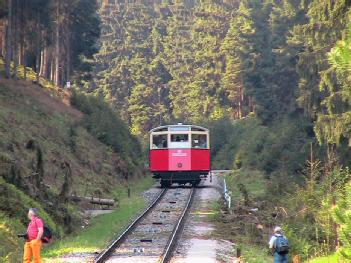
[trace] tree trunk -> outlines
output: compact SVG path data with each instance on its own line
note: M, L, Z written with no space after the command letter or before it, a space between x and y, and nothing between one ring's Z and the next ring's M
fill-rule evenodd
M6 31L6 48L5 55L5 70L6 76L7 78L11 78L11 68L10 70L12 48L11 44L12 40L12 0L8 0L8 15Z
M55 41L55 80L54 82L56 86L60 86L60 77L61 79L60 72L60 20L60 0L57 0L56 15L56 32Z
M25 10L26 6L26 0L24 0L22 1L21 10L21 37L20 56L20 62L19 60L20 65L23 65L23 69L24 79L25 81L27 77L27 70L26 65L27 67L26 54L26 49L25 34L26 18L26 14Z
M40 42L39 38L37 42L36 53L36 83L39 84L40 80L39 76L40 68L40 52L41 54L40 49Z
M66 82L69 81L70 81L71 66L70 63L71 65L70 43L69 44L70 39L69 37L67 41L66 58Z
M45 46L42 52L42 64L41 68L40 75L45 78L50 78L49 72L49 68L50 64L49 61L50 55L49 48Z
M50 79L53 83L55 80L55 63L52 59L50 65Z
M255 109L253 99L250 95L248 99L249 99L249 111L250 113L254 112L254 107Z
M20 33L19 50L19 65L23 65L23 61L24 45L24 29L23 29L25 25L24 10L24 1L22 1L22 4L20 6L20 24Z
M14 47L13 50L13 78L16 79L17 79L17 74L18 58L18 47L17 43L14 43L13 46ZM16 38L15 36L14 42L16 42ZM15 34L16 36L16 33Z
M3 20L2 23L3 28L2 32L1 53L1 54L5 61L6 55L6 38L7 24L6 20Z
M19 32L18 20L17 16L12 16L13 20L13 39L12 37L13 56L12 58L14 67L13 68L13 78L16 79L17 79L17 75L18 57L18 30ZM18 0L15 0L13 3L12 9L18 10Z
M23 65L24 63L24 40L22 34L21 36L21 40L19 46L19 59L18 61L19 65Z
M238 109L238 116L239 114L238 118L241 119L243 115L242 113L243 103L243 88L241 85L239 88L239 94Z
M37 84L41 84L39 83L40 81L39 75L40 71L40 67L41 61L40 63L41 47L41 37L42 37L39 19L39 11L37 14L37 19L36 24L37 22L36 29L37 33L36 50L36 80Z
M24 49L23 58L23 66L24 76L24 80L28 79L27 78L27 67L26 65L27 63L25 50Z
M43 48L40 53L40 68L39 75L42 76L44 61L44 56L45 48Z

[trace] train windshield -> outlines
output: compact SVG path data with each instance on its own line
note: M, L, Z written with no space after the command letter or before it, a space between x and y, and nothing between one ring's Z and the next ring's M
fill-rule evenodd
M167 134L162 134L160 135L153 135L152 138L152 148L155 149L164 149L168 147L167 136Z
M171 147L169 148L189 148L189 134L171 134Z
M205 148L209 147L207 145L207 135L205 134L192 134L192 148Z

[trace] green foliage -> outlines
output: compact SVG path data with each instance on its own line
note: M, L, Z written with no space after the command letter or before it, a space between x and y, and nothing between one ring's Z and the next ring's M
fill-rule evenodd
M261 249L263 248L253 245L242 245L238 247L240 247L242 252L242 259L246 261L246 262L255 263L265 263L273 261L270 255L269 256L266 249Z
M226 182L229 190L232 191L232 198L233 200L242 202L245 198L239 188L244 188L250 200L264 198L267 192L267 181L262 172L246 169L240 169L230 174L225 176Z
M317 246L320 244L312 243L310 238L309 235L311 233L309 227L310 226L306 227L306 225L301 222L301 224L292 224L290 223L284 227L284 234L287 238L289 242L290 250L290 255L299 255L301 259L301 260L305 260L310 254L310 252L313 246L313 244Z
M210 123L209 127L211 131L212 151L215 167L230 169L237 166L237 163L240 159L240 165L247 168L257 169L263 171L274 178L282 174L289 177L295 181L300 179L295 175L296 171L300 170L301 166L307 156L307 143L314 139L309 137L308 130L311 130L310 124L304 121L304 119L299 117L295 118L288 118L274 122L271 127L264 126L258 118L253 117L240 121L232 121L225 119Z
M141 154L141 147L138 141L135 137L130 135L128 128L111 108L108 104L99 98L92 95L86 95L82 93L75 92L72 96L71 101L72 105L73 105L84 113L83 124L92 135L105 144L111 146L114 151L120 154L123 159L126 163L125 164L128 168L128 172L132 175L136 172L140 172L142 155Z
M335 253L333 255L322 257L313 258L313 259L306 261L309 263L332 263L336 262L334 263L340 262L341 258L340 258L339 254Z
M29 221L27 217L28 209L33 207L38 209L38 215L43 219L45 223L53 232L55 238L62 236L63 232L62 226L56 224L53 219L44 209L42 205L34 200L23 192L18 189L13 185L6 183L2 177L0 177L0 262L17 262L18 259L22 257L23 240L18 238L16 234L21 234L26 232L26 228Z
M2 80L4 84L0 85L0 210L0 262L17 262L21 257L23 246L22 242L15 234L25 231L28 221L27 216L28 208L35 207L39 209L39 214L54 232L54 240L72 232L81 226L81 213L84 208L79 207L67 200L67 196L73 194L80 196L91 196L98 188L107 199L115 196L113 189L123 181L123 176L134 171L124 158L124 154L135 157L135 176L141 169L140 146L132 137L124 124L113 128L122 143L128 143L131 151L122 148L120 153L95 139L79 121L84 118L79 111L59 101L55 94L48 94L48 90L42 90L31 83ZM121 121L114 118L106 105L92 99L92 103L85 104L85 110L93 115L98 111L100 118L104 120L104 114L118 125ZM133 139L136 146L132 147ZM93 107L100 107L99 111ZM8 256L7 261L2 259ZM98 124L105 125L102 121Z
M301 48L298 65L300 95L299 100L300 105L304 108L306 112L311 118L315 119L318 112L324 114L327 109L331 109L330 104L328 100L332 99L332 104L342 106L340 99L330 95L336 94L339 90L339 84L335 75L335 71L331 69L328 60L328 53L340 38L343 31L347 25L348 16L350 5L347 1L333 1L327 0L319 1L315 0L311 2L306 11L308 19L307 23L295 27L293 36L290 42Z
M73 95L72 103L84 113L84 127L99 140L108 145L123 158L120 165L125 176L141 168L141 147L122 121L129 123L131 132L146 141L148 130L154 126L177 121L207 124L211 131L211 144L214 167L232 169L240 172L254 170L268 180L265 190L267 199L279 202L285 194L290 199L286 206L297 215L286 220L287 232L293 246L293 251L300 254L304 260L313 255L326 255L335 248L335 226L332 218L331 205L337 196L331 190L342 192L348 177L348 171L340 169L340 165L348 165L350 158L350 76L350 1L310 0L259 1L253 0L234 1L214 0L198 1L190 0L168 1L158 1L130 2L117 1L112 5L104 3L99 11L102 23L99 53L94 56L94 82L89 84L85 82L89 75L84 75L80 83L97 96ZM90 57L95 50L94 41L98 34L95 0L88 3L76 0L66 4L61 17L70 34L62 42L70 45L72 54L66 58L71 60L75 70L88 70L86 57ZM75 154L80 145L78 129L69 124L70 130L59 130L68 134L70 150ZM35 25L36 32L46 32L52 25L44 19L47 13L41 11L40 16L33 16ZM5 153L0 155L0 160L8 165L14 160L13 156ZM310 142L313 146L313 157L308 164L304 164L308 156ZM341 223L343 211L349 209L340 203L340 214L338 219ZM34 45L29 47L33 66L35 54ZM102 100L97 98L101 97L112 104L113 110ZM26 138L24 132L18 132L18 138ZM44 5L38 6L43 10L51 5ZM42 39L40 44L52 45ZM315 165L316 159L326 160ZM322 146L314 146L317 139ZM0 114L8 116L4 109ZM77 21L73 25L66 21ZM12 138L6 137L7 143Z
M289 226L289 232L294 241L298 236L301 241L293 244L293 249L305 259L312 256L328 255L330 252L330 248L336 247L337 243L336 223L333 219L333 212L332 207L336 204L342 204L342 199L338 198L339 194L344 193L345 185L350 179L350 173L348 169L334 169L329 172L327 167L322 167L321 162L313 159L308 162L307 167L304 173L306 180L305 186L297 190L292 196L292 202L290 202L290 209L296 212L295 216L287 219L286 222Z
M81 253L85 252L89 253L93 253L101 249L105 248L108 243L114 238L120 234L130 222L130 220L134 217L136 213L140 212L146 205L141 195L143 191L151 187L153 181L151 177L146 177L133 180L130 183L131 197L127 197L127 185L117 187L114 191L114 195L119 202L118 208L112 213L95 217L90 223L89 227L81 229L75 234L65 237L53 244L42 253L47 257L54 257L69 253L75 253L73 252Z
M339 192L339 196L337 206L334 207L334 216L339 226L338 230L339 236L342 246L338 251L344 259L351 260L351 235L350 237L351 229L351 224L350 226L351 218L351 187L349 183L343 191ZM345 171L348 172L350 171Z
M329 61L332 66L336 69L338 74L340 74L340 77L347 78L344 80L349 80L350 75L348 74L347 74L351 69L351 46L350 48L351 40L351 26L350 24L346 30L345 29L344 39L341 41L337 42L336 46L330 51L329 56Z
M20 229L24 229L23 225L19 221L12 218L1 212L0 213L0 245L1 243L0 250L0 262L15 262L22 257L23 241L17 237L18 232Z
M57 85L61 86L67 81L74 79L80 83L85 79L89 78L88 72L91 71L92 56L97 50L96 42L100 33L100 21L97 13L98 5L98 1L73 0L71 1L64 0L60 1L48 0L34 0L12 1L7 1L5 13L5 3L0 2L0 16L6 15L6 20L12 29L4 38L4 42L11 44L5 47L6 51L11 54L6 63L9 68L12 60L15 67L19 64L24 68L29 67L35 70L38 80L40 76L51 80ZM17 69L12 71L16 78ZM13 18L9 21L10 16ZM49 72L51 67L51 75Z
M112 103L124 120L131 124L132 132L139 135L157 125L177 121L198 123L228 117L233 120L242 118L254 111L265 124L287 113L296 112L296 102L298 78L296 68L298 47L287 44L293 27L306 21L303 6L297 1L285 1L279 2L246 0L241 2L213 1L183 1L171 2L157 1L152 4L146 3L130 3L127 8L118 1L112 5L103 5L100 11L103 26L101 39L102 45L99 52L95 57L96 65L94 90Z
M246 6L222 1L178 1L174 3L165 3L157 0L153 5L147 3L129 4L128 8L124 8L122 3L117 2L114 8L109 5L103 6L101 10L103 27L102 44L99 54L96 55L95 90L113 103L123 119L131 123L133 133L140 134L144 131L161 123L166 123L177 120L184 122L201 122L205 120L217 120L227 115L234 119L241 118L254 109L252 99L247 98L243 83L237 88L240 79L245 79L246 74L237 74L231 71L250 68L250 73L257 69L252 67L256 59L252 53L256 49L249 46L255 45L254 41L261 37L254 32L261 32L252 27L251 34L256 36L248 37L247 30L242 33L238 29L237 20L249 20L245 10ZM250 8L260 16L261 6L253 1L249 1ZM265 9L266 17L261 18L267 23L269 11ZM257 43L257 49L264 47L265 43ZM244 53L240 51L241 45L248 48ZM108 19L109 15L116 17L115 22ZM236 41L236 34L244 40L240 42ZM240 19L231 18L237 16L242 11L242 15ZM237 51L231 51L232 47L238 47ZM128 112L123 112L121 108L128 108ZM241 56L241 60L237 60L237 56ZM246 27L244 21L242 27Z
M328 55L330 67L327 71L331 74L335 74L336 82L338 83L337 88L326 84L328 94L323 102L327 112L321 112L318 116L318 120L316 124L316 131L319 141L323 143L340 144L341 140L345 138L350 141L351 137L350 125L351 121L350 110L351 95L349 90L350 80L351 82L350 75L351 64L350 60L351 56L351 50L350 46L351 42L351 28L350 24L344 32L344 39L337 42L334 48L330 51Z
M214 167L231 169L260 171L268 180L266 197L279 203L283 195L294 193L287 205L294 212L305 211L294 220L287 220L286 224L294 230L287 230L293 244L293 249L305 259L312 255L328 254L335 246L335 236L330 209L334 196L331 192L331 185L340 191L347 178L346 173L340 171L339 164L349 164L350 155L348 146L350 139L350 31L348 21L350 14L350 1L316 0L303 1L297 0L273 1L244 0L239 2L217 1L155 1L152 6L148 3L130 4L126 9L119 1L114 7L104 6L100 11L103 16L102 48L96 57L95 90L113 104L123 119L131 124L134 134L141 134L153 126L178 120L184 122L207 123L211 131L211 144ZM313 147L314 159L325 160L320 171L305 164L311 143ZM307 176L305 167L313 169L312 177ZM338 155L335 161L331 162L332 153ZM322 146L315 146L316 138ZM336 149L329 144L339 144ZM116 21L110 21L112 16L116 17Z
M4 213L9 217L17 218L21 222L23 226L27 225L28 221L27 214L29 208L33 207L38 209L38 214L44 221L53 231L55 236L59 236L63 234L63 231L61 227L56 225L52 219L39 203L35 201L27 195L18 189L13 185L7 183L0 177L0 203L0 210ZM22 231L25 231L25 228L22 228Z

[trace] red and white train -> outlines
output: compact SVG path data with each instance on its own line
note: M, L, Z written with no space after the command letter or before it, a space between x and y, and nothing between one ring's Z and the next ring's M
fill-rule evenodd
M149 164L150 170L156 179L161 179L161 187L168 187L175 183L182 185L189 183L193 185L198 185L202 178L206 178L210 171L211 166L210 159L210 149L209 130L200 126L192 125L184 125L180 123L176 125L172 125L162 126L155 128L150 131L150 141Z

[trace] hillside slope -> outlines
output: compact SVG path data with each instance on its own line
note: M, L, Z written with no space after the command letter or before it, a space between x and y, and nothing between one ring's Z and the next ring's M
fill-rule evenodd
M0 248L0 262L3 260L12 262L11 258L17 258L21 252L21 246L15 234L24 231L27 222L26 215L27 208L32 206L38 207L47 224L51 225L58 237L65 232L71 232L74 226L80 222L80 215L73 203L69 202L68 198L70 194L85 195L100 194L104 197L113 197L112 189L122 183L122 179L129 170L128 163L113 151L111 147L100 142L85 129L82 121L84 117L83 113L70 106L67 96L58 97L29 82L0 79ZM122 134L126 137L131 135Z

